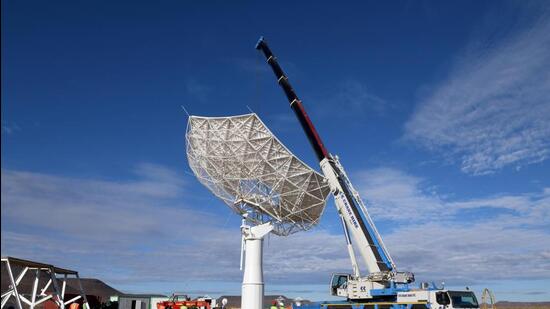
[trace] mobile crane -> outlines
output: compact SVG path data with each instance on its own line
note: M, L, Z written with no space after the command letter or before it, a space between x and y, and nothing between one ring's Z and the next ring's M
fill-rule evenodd
M367 308L370 304L376 308L420 308L479 308L474 292L468 291L450 291L423 283L420 289L411 289L410 284L414 282L414 273L398 271L395 264L383 242L362 200L352 184L337 156L330 154L324 145L312 122L306 112L301 100L297 96L288 79L263 37L256 43L256 49L262 52L275 75L279 84L283 90L311 145L319 162L322 171L328 182L342 224L352 268L352 274L333 274L330 286L331 295L345 297L347 301L338 303L328 302L314 304L312 308L327 307L342 305L355 308ZM367 268L365 276L361 274L354 250L357 250Z

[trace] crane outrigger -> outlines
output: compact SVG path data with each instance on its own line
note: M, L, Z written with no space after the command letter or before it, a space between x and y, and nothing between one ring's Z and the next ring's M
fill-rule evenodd
M294 113L298 119L316 155L323 173L329 184L342 224L352 268L352 274L333 274L330 286L330 291L333 296L339 296L347 298L345 302L325 302L312 304L311 308L335 306L350 306L347 308L367 308L370 304L376 308L447 308L479 308L474 292L468 291L450 291L423 283L420 289L414 289L409 285L414 282L414 274L410 272L403 272L398 270L371 218L364 203L352 184L337 156L330 154L320 138L301 101L292 87L287 76L283 71L265 40L261 37L256 45L256 49L261 51L265 56L287 98ZM357 250L360 257L366 266L366 273L362 274L357 261L355 250Z

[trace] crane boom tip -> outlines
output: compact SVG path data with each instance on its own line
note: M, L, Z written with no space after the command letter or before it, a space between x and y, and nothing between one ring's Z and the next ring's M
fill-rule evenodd
M255 46L255 49L259 49L262 42L263 43L264 41L264 37L262 36L261 35Z

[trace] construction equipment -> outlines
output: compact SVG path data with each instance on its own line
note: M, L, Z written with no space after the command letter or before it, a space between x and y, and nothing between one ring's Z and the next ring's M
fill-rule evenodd
M210 309L216 307L215 301L216 300L208 297L199 298L192 300L185 294L178 294L176 293L171 296L169 300L157 303L157 309Z
M6 271L9 279L6 291L2 291L1 304L1 308L10 307L19 309L43 306L49 301L53 302L57 308L65 308L69 305L72 309L80 301L83 305L83 309L91 309L77 271L62 268L49 264L27 260L7 256L1 258L2 272ZM67 299L66 291L69 277L75 278L78 285L78 295L70 299ZM27 290L20 285L27 274L33 279L32 290ZM9 302L13 295L14 303Z
M473 291L450 291L436 288L435 285L422 284L420 289L413 289L409 286L414 280L414 273L398 271L360 196L353 186L338 157L329 153L305 110L303 105L291 85L288 78L280 66L265 40L261 37L256 45L256 49L262 52L265 56L288 100L306 135L316 155L323 173L328 182L342 224L352 268L352 274L333 274L330 286L331 295L345 297L348 301L340 304L357 306L359 302L402 308L415 305L448 308L479 308ZM365 274L361 274L356 258L355 251L356 249L367 268ZM335 303L316 303L312 308L335 305Z

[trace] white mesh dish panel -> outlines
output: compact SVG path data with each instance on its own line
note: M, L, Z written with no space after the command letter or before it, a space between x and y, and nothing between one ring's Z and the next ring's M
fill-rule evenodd
M189 165L200 182L235 211L239 214L249 213L248 220L255 224L271 222L275 225L274 233L281 235L288 235L297 231L309 229L318 223L323 212L329 188L323 177L296 157L273 135L255 113L229 117L205 117L193 116L189 117L186 139Z

